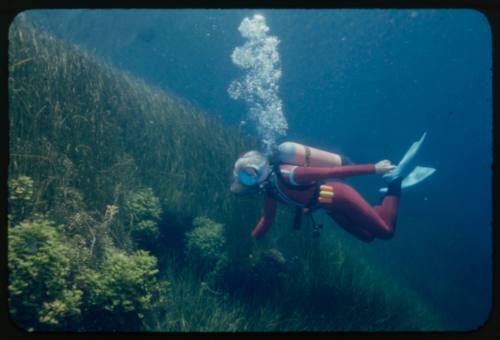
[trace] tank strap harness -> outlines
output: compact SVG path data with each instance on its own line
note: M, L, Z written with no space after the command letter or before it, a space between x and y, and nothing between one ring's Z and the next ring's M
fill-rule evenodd
M307 167L310 165L311 152L310 147L306 146L304 146L305 148L305 162L304 166Z
M318 185L318 183L307 185L293 185L289 183L284 179L279 167L279 162L273 166L273 170L267 182L266 189L274 198L279 198L288 204L295 207L295 212L293 224L293 229L298 230L301 226L302 217L304 213L310 216L312 224L313 230L312 234L314 238L318 238L323 225L316 223L312 213L320 204L327 204L332 202L334 196L333 187L326 185ZM307 204L303 204L288 197L279 187L278 182L290 189L303 191L304 190L309 190L314 187L316 189L310 200ZM306 151L306 160L308 159Z
M319 192L319 187L317 183L306 185L293 185L289 183L284 179L279 167L279 162L273 166L273 170L270 175L268 180L268 184L266 189L275 197L279 198L288 204L292 206L299 207L302 209L306 208L311 209L316 202ZM315 192L310 200L307 204L303 204L292 199L287 196L280 188L278 182L284 186L292 190L304 191L312 188L316 188Z

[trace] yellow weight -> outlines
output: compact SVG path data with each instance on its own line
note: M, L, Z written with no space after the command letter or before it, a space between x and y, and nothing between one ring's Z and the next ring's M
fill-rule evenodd
M319 196L325 198L330 198L334 196L334 193L330 191L320 191Z
M333 192L333 187L326 185L321 185L320 187L320 191L328 191Z
M332 198L318 197L318 202L321 203L325 204L329 204L333 202L333 199Z

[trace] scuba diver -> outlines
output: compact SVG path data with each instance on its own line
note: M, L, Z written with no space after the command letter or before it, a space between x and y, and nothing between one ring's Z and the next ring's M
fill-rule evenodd
M272 158L278 160L270 161L264 154L254 150L243 154L234 164L231 192L241 195L264 192L264 212L258 223L252 231L252 237L260 239L273 224L278 203L294 206L296 210L295 222L300 221L302 213L309 214L319 209L324 209L331 218L345 230L361 240L371 243L375 238L390 239L394 235L401 189L417 184L432 174L435 169L415 165L415 156L425 137L426 133L410 147L396 167L386 159L373 164L353 164L347 157L291 142L286 142L279 145ZM372 206L364 200L358 192L347 184L332 180L368 174L381 174L388 186L379 190L385 194L379 206Z

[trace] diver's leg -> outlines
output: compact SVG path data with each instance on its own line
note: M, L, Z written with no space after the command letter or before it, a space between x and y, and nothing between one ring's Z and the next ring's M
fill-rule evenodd
M368 243L374 240L374 235L366 230L358 226L342 213L334 211L328 211L328 215L340 226L345 230L351 234L359 239Z
M333 187L334 196L333 201L324 207L329 211L335 211L347 217L352 223L351 228L363 229L370 233L374 236L379 238L388 239L392 237L394 233L395 219L397 211L397 205L399 198L391 190L391 195L387 195L380 207L376 209L369 205L361 196L358 192L351 187L345 184L337 182L327 183ZM396 183L393 190L397 187ZM382 215L387 218L385 220Z
M388 225L393 225L393 233L395 228L399 203L401 188L401 178L388 184L388 190L382 200L381 204L374 207L375 210L386 223Z

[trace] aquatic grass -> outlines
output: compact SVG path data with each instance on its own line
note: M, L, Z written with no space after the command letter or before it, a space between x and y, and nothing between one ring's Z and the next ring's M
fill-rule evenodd
M49 210L58 205L54 200L54 189L63 185L77 188L83 195L91 210L101 209L107 204L118 201L125 192L141 186L150 186L162 200L163 208L170 213L189 216L206 215L234 225L241 225L251 209L232 209L239 204L227 191L233 161L240 151L252 145L239 137L236 129L228 128L215 118L208 116L184 100L149 85L131 75L99 63L94 58L75 47L66 45L25 22L15 21L10 29L9 70L10 158L9 177L23 174L31 177L37 183L34 194L46 203L40 210ZM67 170L62 164L63 159L72 163L73 173L68 177Z
M271 305L253 305L247 301L235 299L224 292L216 290L206 282L200 282L195 274L189 270L174 271L170 270L166 275L170 289L166 304L149 321L146 326L146 331L177 332L237 332L260 331L271 331L276 330L281 318L279 311Z
M369 261L360 257L354 250L346 248L342 240L323 235L321 239L313 239L308 228L304 226L302 230L290 235L288 239L277 237L281 232L290 234L290 230L281 227L266 240L267 246L254 247L252 253L246 258L230 259L222 271L226 270L226 274L217 274L215 284L208 275L204 285L208 285L213 294L208 316L216 314L221 316L229 312L228 305L219 305L223 303L238 303L245 307L245 320L256 320L246 326L240 325L240 330L260 331L265 330L282 331L427 331L440 329L442 322L434 310L414 291L398 283L397 278L372 265ZM183 277L183 285L190 285L190 294L196 295L202 278L190 270L190 274ZM200 311L188 311L196 306L176 300L182 307L185 314L197 313ZM258 320L254 319L256 311L265 311L266 317ZM186 268L181 265L169 267L172 272L177 273ZM195 324L204 324L208 322L201 313ZM163 330L167 322L168 314L163 323L157 325L156 330ZM283 249L284 253L275 248L268 249L270 245ZM196 328L191 324L185 331ZM287 244L279 244L278 239ZM269 262L273 257L277 260ZM204 302L199 304L205 306Z
M170 294L166 304L155 313L147 327L148 331L172 331L181 332L214 331L226 332L267 331L299 332L308 331L369 331L373 332L386 331L421 331L439 330L440 325L439 320L429 306L425 305L415 293L398 285L392 277L380 278L376 271L366 263L356 261L338 244L335 252L311 250L315 261L306 265L309 260L305 260L299 271L294 271L288 278L287 284L277 291L270 289L253 294L243 291L233 294L213 285L207 281L200 281L199 276L187 267L181 268L178 264L168 263L165 277L170 283ZM317 271L317 264L321 265L321 270Z
M310 330L325 330L348 331L358 330L373 331L399 331L438 330L443 325L438 313L413 290L400 284L396 278L379 267L374 267L370 261L362 257L356 251L345 246L341 237L328 235L328 231L324 231L320 239L313 239L307 227L295 233L286 245L276 243L277 248L286 250L285 256L289 260L294 271L286 291L282 293L281 302L285 310L294 311L303 317L303 326ZM323 221L326 228L331 228L332 222ZM299 330L291 324L292 329ZM318 220L322 221L322 217L318 216Z

